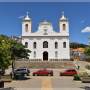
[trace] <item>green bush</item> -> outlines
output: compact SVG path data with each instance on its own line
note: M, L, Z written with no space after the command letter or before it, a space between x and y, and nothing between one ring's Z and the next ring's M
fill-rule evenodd
M82 72L84 73L78 75L81 77L87 77L88 75L88 73L86 72Z
M73 80L81 80L79 75L77 74L75 74Z

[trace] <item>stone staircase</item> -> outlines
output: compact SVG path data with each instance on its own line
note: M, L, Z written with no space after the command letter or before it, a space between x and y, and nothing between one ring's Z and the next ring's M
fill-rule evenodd
M19 60L21 61L15 61L15 66L16 68L21 67L35 68L74 68L75 67L73 63L73 61L33 61L25 60L27 61L23 60Z

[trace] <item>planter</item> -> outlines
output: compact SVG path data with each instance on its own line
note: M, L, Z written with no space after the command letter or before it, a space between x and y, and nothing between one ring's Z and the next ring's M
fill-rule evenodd
M1 76L1 80L5 82L11 82L12 80L10 75L3 75L5 76Z
M80 81L81 79L79 75L77 74L75 75L74 76L73 80L75 80Z

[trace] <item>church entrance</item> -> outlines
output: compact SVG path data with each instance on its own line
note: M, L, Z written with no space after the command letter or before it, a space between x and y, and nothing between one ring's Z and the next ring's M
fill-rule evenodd
M43 53L43 61L48 61L48 52L46 51L44 52Z

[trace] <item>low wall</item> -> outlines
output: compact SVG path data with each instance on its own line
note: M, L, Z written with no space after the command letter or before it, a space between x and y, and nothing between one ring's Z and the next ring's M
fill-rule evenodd
M44 61L36 60L38 61L26 60L16 60L15 62L15 66L16 68L21 67L35 68L74 68L74 66L73 61L65 61L67 60L63 61L58 60L60 61Z

